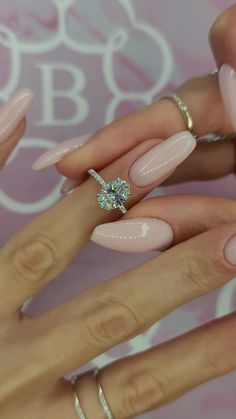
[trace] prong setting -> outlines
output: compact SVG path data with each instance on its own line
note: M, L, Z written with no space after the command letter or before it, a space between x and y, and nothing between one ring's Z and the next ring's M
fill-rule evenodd
M127 211L124 204L129 198L132 194L131 188L129 184L126 180L119 178L112 180L109 182L105 182L97 172L92 169L87 172L103 187L97 194L99 206L108 212L109 212L115 209L119 209L124 215Z

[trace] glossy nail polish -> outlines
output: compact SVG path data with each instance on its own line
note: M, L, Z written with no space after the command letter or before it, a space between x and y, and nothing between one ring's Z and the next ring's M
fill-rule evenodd
M196 140L187 130L164 141L150 150L138 160L133 165L130 170L129 175L132 182L139 187L146 187L168 175L172 171L188 157L192 153L196 146Z
M3 105L0 110L0 144L4 143L11 135L20 123L28 111L34 97L33 92L29 89L20 89L10 98L8 102Z
M236 131L236 72L230 65L226 64L222 65L222 66L219 71L219 82L221 95L224 105L229 117L234 130Z
M44 153L34 162L33 167L32 165L33 170L41 170L51 166L54 165L59 162L67 155L74 151L80 147L81 147L87 142L88 142L92 135L90 134L91 135L86 135L82 137L77 138L66 141L60 144L54 148Z
M135 219L126 219L116 222L104 224L97 226L93 232L91 238L92 241L104 247L119 251L130 252L142 252L154 250L162 250L168 247L173 243L174 235L172 228L168 223L162 220L151 218L137 218Z
M233 236L228 242L225 247L224 251L226 260L232 265L236 265L236 236Z

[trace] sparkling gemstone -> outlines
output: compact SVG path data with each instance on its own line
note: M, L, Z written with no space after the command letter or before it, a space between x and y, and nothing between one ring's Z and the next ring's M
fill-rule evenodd
M98 194L98 202L101 207L106 210L109 211L120 207L131 195L132 194L130 186L126 181L119 178L118 178L106 184L106 185Z

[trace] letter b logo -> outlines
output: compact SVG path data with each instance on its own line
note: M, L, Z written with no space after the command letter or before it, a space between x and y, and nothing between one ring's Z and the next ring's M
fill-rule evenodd
M38 65L42 73L42 82L43 90L42 94L43 106L43 115L39 125L56 126L68 126L77 125L87 118L89 109L87 101L81 94L84 89L86 84L85 77L81 70L70 64L58 63L48 64L44 63ZM60 99L71 101L75 109L72 116L64 118L57 118L55 114L56 112L55 107L56 101ZM65 89L56 89L54 86L54 76L56 72L65 72L72 76L72 83L70 87Z

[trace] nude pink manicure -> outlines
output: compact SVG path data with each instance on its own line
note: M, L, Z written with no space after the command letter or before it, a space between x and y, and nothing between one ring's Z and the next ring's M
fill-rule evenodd
M137 218L135 219L126 219L116 222L104 224L97 226L93 232L91 238L92 241L104 247L119 251L130 252L142 252L154 250L162 250L168 247L173 243L174 235L172 228L168 223L160 219L148 218Z
M219 82L222 100L224 104L226 110L231 121L234 130L236 131L236 73L234 69L229 65L227 64L223 64L219 71Z
M20 89L10 98L8 102L3 105L0 110L0 143L2 144L7 140L17 127L28 111L34 97L33 92L29 89Z
M132 165L129 173L131 181L138 187L143 187L148 186L157 181L162 180L166 176L180 164L192 153L196 146L196 141L192 135L187 131L175 135L164 141L150 150Z
M74 151L80 147L81 147L92 137L92 133L84 136L66 141L60 144L54 148L44 153L34 162L33 167L32 165L33 170L41 170L53 165L54 165L59 162L67 155Z

